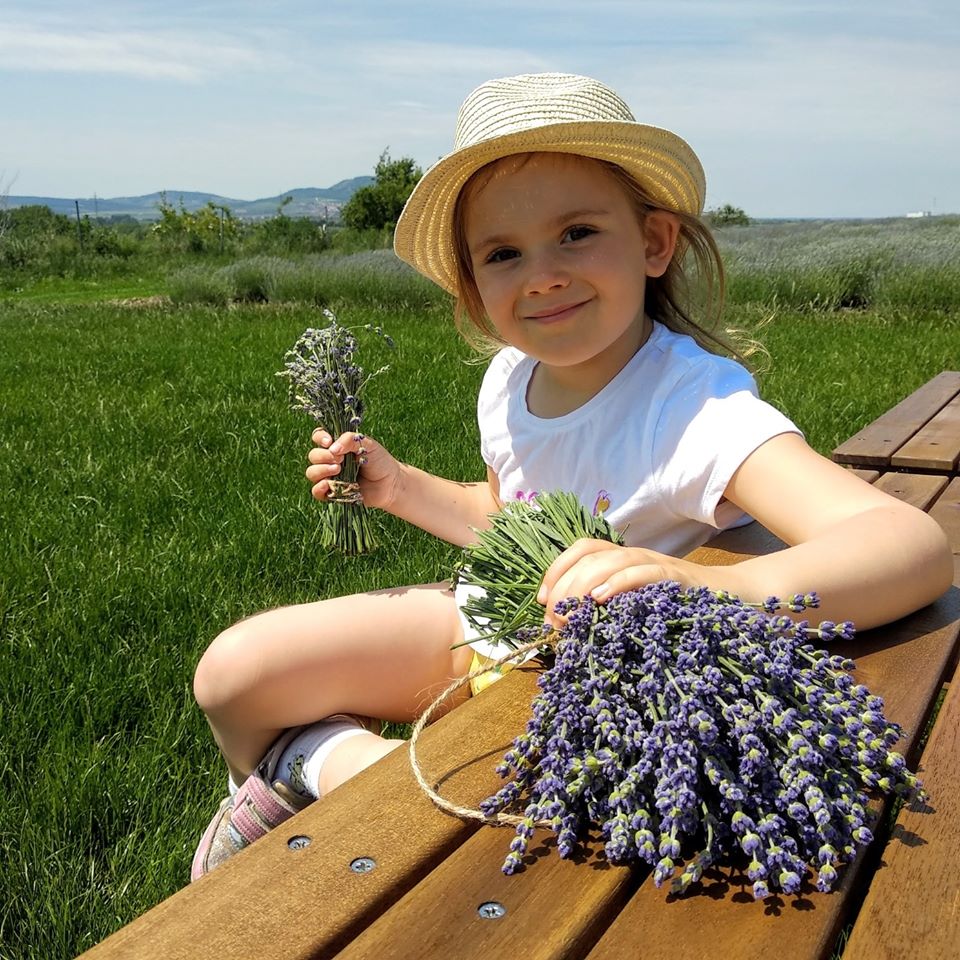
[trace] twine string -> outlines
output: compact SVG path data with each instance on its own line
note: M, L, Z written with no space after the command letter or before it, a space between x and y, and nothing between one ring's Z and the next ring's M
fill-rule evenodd
M420 788L437 807L464 819L471 819L493 826L518 826L528 818L500 812L488 816L478 809L458 805L442 797L424 776L416 749L420 734L438 708L457 690L472 680L505 664L519 659L532 650L539 649L552 642L547 638L524 644L502 657L472 670L467 674L456 679L429 705L414 725L408 745L411 768ZM537 820L532 824L536 827L551 827L550 820Z
M326 498L328 502L344 504L349 504L362 503L362 495L360 491L359 483L336 480L329 480L329 491Z

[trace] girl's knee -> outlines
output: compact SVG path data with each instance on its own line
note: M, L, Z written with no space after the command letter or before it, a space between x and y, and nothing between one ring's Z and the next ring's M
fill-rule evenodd
M199 707L209 716L220 713L236 705L246 691L252 688L253 679L254 641L246 621L241 621L222 632L214 639L203 654L195 670L193 685L194 696Z

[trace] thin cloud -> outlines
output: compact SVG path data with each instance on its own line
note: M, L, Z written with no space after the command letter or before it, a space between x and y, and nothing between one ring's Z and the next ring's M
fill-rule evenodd
M196 83L209 76L241 67L258 67L262 61L261 55L251 48L232 41L170 33L39 27L22 24L8 24L0 34L0 70L69 73L120 74L147 79L164 79L187 83Z
M433 78L436 89L443 89L448 78L458 82L460 78L477 76L481 79L501 73L516 73L526 70L532 72L550 69L549 63L544 57L529 50L477 45L407 40L398 40L391 42L357 45L348 54L365 67L379 71L381 77L393 76L399 79L427 76Z

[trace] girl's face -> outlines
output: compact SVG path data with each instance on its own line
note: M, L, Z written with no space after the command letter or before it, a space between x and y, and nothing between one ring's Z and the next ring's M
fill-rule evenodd
M647 338L650 322L643 313L646 276L660 276L668 266L676 241L676 219L663 211L650 211L641 227L636 209L617 180L596 161L568 154L536 153L504 158L492 165L464 196L464 233L477 288L489 319L504 340L555 371L584 376L601 386L619 371Z

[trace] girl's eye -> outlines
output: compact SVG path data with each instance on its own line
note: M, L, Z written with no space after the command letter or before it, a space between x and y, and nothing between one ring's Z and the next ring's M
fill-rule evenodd
M583 239L597 232L594 228L584 225L575 225L566 230L563 237L564 241L575 241Z
M498 263L507 261L519 255L517 251L511 248L498 248L488 255L485 261L487 263Z

